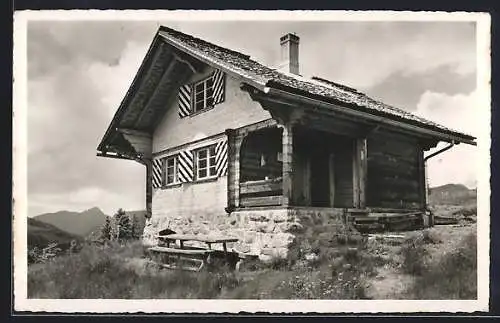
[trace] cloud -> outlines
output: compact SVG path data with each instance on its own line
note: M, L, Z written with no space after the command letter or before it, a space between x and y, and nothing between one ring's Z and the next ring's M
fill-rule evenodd
M421 97L417 107L417 114L428 119L445 125L453 129L475 136L481 135L481 117L487 111L481 111L478 105L477 91L466 94L449 95L442 93L438 93L427 91ZM478 147L464 144L461 144L447 151L428 160L428 169L429 185L436 186L451 183L463 183L470 187L475 187L477 181L479 156ZM447 144L441 144L434 150L445 146Z
M68 52L69 59L62 64L40 69L28 79L28 195L30 216L45 212L57 211L64 207L68 209L84 209L98 205L108 213L120 207L138 209L144 208L145 174L144 166L129 161L105 159L96 156L96 148L118 106L129 86L145 54L148 44L128 41L118 46L118 52L98 60L92 52L86 56L80 47L71 48L71 44L61 41L65 46L62 52ZM53 46L52 32L48 29L42 38L48 45L42 57L51 57L51 52L61 52L61 46ZM28 63L42 66L53 62L35 63L44 60L39 57ZM113 56L113 65L107 61ZM101 196L101 199L93 199L92 196Z
M408 74L403 71L398 71L390 75L384 80L372 87L366 90L367 94L388 104L410 111L415 111L420 100L423 94L430 89L434 92L450 95L472 92L476 87L476 76L474 71L468 74L462 74L457 71L457 66L449 65L444 65L420 73Z

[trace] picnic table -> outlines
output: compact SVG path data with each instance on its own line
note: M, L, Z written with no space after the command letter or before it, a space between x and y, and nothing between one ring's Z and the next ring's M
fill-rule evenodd
M222 244L223 254L226 261L229 263L234 256L229 254L227 248L227 243L233 242L237 242L238 238L227 236L212 236L192 235L170 234L168 235L158 235L157 237L159 241L165 243L164 247L160 242L158 246L150 248L150 252L161 255L165 255L166 258L175 257L177 261L177 265L166 263L161 265L168 268L179 268L196 271L200 271L205 265L210 264L212 259L211 256L217 251L211 248L213 244ZM208 249L195 249L191 247L186 247L184 243L190 241L204 242L208 247ZM189 262L193 262L198 264L198 266L183 266L181 262L186 259ZM178 240L180 248L171 248L169 244L177 242Z

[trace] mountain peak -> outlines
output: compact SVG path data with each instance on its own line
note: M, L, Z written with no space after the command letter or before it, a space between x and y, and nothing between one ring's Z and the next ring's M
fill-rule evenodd
M94 207L82 212L76 212L64 211L36 216L35 219L55 226L64 231L77 235L84 236L100 227L105 222L106 216L99 207Z
M96 212L103 213L102 210L98 207L94 207L90 208L80 213L92 212Z

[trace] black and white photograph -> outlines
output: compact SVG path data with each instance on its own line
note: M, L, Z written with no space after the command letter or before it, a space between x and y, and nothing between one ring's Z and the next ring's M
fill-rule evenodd
M66 312L361 312L474 312L488 309L489 279L490 21L487 13L283 11L79 11L21 11L14 14L13 195L14 294L16 310Z

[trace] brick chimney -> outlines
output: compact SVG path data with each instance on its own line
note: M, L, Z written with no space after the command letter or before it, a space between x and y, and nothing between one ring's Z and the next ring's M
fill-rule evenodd
M278 68L280 71L287 72L299 75L299 38L296 34L288 33L280 38L281 52L281 59Z

